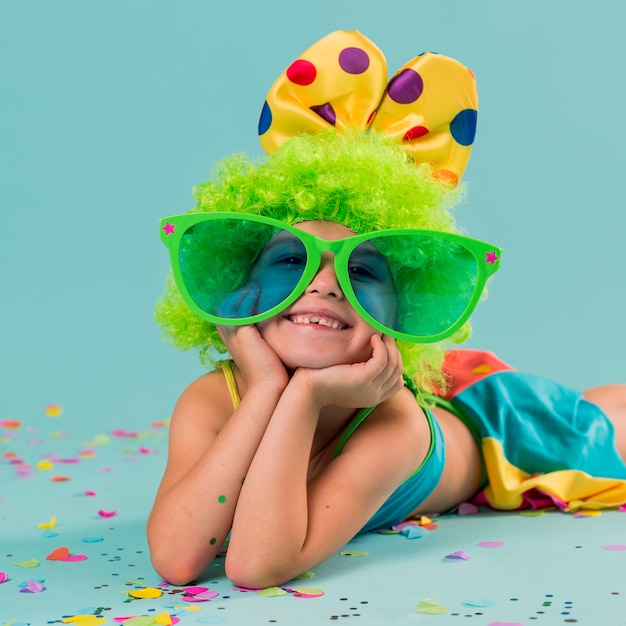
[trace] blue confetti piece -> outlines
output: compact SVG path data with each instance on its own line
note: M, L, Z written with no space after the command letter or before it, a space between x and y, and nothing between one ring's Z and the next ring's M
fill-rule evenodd
M429 531L423 527L413 524L405 526L400 532L407 538L410 539L418 539L424 537Z
M103 537L87 537L82 539L82 542L87 543L96 543L104 541Z
M58 536L58 533L51 530L47 530L43 532L42 535L45 538L53 538Z

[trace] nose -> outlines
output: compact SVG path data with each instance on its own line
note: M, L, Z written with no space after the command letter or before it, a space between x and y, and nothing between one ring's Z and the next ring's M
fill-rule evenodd
M322 255L320 266L316 274L306 289L306 293L317 293L323 296L328 297L343 298L343 294L338 282L334 267L334 254L325 251Z

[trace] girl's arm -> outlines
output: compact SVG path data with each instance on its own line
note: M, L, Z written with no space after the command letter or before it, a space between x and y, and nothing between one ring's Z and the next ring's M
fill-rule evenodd
M152 562L156 571L171 583L183 585L198 577L216 555L230 530L242 483L288 379L283 366L253 327L245 327L233 332L239 335L238 342L249 344L245 350L234 349L240 356L240 367L246 371L247 389L241 403L234 413L225 389L223 378L220 374L210 374L198 380L183 393L174 411L171 424L168 463L148 521L147 532Z
M338 550L357 533L393 491L419 464L426 454L430 441L428 427L422 412L409 390L402 391L401 364L393 340L373 337L373 357L366 363L336 366L318 370L297 370L283 393L252 462L238 502L226 562L227 575L234 583L247 587L266 587L283 583L324 560ZM309 481L308 477L311 448L321 409L326 405L355 407L355 396L357 406L371 406L383 403L354 434L341 454Z

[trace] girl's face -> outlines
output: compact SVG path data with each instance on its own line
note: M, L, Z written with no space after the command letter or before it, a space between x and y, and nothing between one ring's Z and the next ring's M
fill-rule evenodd
M300 367L320 368L338 364L364 362L370 358L372 352L370 343L372 335L380 333L367 324L354 310L342 293L334 269L332 252L324 252L319 270L300 298L287 309L278 315L257 325L261 335L288 368L293 369ZM328 240L335 240L355 235L352 231L343 225L333 222L308 221L295 225L298 229Z

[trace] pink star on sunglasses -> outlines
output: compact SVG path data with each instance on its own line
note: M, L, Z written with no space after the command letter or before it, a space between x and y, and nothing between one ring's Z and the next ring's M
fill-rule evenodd
M498 257L496 252L487 252L485 261L490 264L493 265L499 260L499 257Z
M162 229L165 233L165 235L169 235L174 234L175 229L175 225L168 222L166 222L166 223L162 228Z

